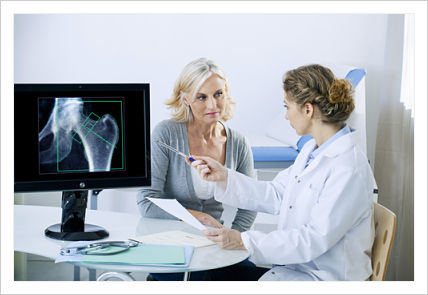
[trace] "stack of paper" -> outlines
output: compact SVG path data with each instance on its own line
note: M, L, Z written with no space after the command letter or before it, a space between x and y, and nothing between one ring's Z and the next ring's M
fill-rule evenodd
M173 267L185 268L189 266L194 250L194 246L152 245L141 245L129 248L128 250L120 253L109 255L84 255L80 254L72 255L60 255L55 261L55 263L64 262L100 263L105 264L119 264L139 266ZM68 247L82 246L91 242L82 242L73 242L68 245ZM110 248L108 251L115 250Z
M135 240L144 244L154 244L175 245L191 245L197 248L199 247L203 247L216 244L215 243L203 236L185 232L176 230L178 231L170 231L141 236L136 237L131 240Z
M124 264L184 264L185 262L184 248L179 246L153 245L138 245L130 248L126 251L112 255L83 255L82 262L89 263L101 263Z

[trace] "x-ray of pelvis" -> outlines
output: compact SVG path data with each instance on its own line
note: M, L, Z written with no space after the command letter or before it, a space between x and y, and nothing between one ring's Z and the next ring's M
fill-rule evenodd
M119 128L115 120L110 114L97 114L91 111L91 104L100 104L104 102L85 102L80 98L55 98L55 103L48 120L46 124L39 134L40 158L40 164L55 165L55 171L49 171L58 173L62 172L95 171L110 171L113 152L118 141Z

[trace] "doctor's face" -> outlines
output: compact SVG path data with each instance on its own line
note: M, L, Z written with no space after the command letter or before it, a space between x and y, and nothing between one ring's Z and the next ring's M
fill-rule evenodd
M297 134L299 135L303 135L307 134L308 124L307 116L305 115L304 108L299 105L293 101L287 98L287 95L284 91L284 106L286 109L285 119L290 121L290 125L295 129Z
M193 114L194 120L205 123L214 123L218 122L224 113L226 104L226 82L217 75L213 74L203 83L198 92L194 95L194 99L190 102L190 106Z

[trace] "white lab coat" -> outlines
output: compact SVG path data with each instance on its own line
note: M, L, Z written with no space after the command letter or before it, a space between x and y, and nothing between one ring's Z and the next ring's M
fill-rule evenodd
M271 264L275 266L260 279L267 280L286 280L290 278L288 273L290 269L295 273L302 273L302 280L309 275L314 280L367 280L372 273L371 260L371 250L374 238L373 209L373 198L374 178L366 157L357 144L357 135L355 131L337 139L323 151L305 168L308 157L316 145L314 140L307 142L291 167L279 173L273 181L257 181L231 170L228 171L228 183L226 189L219 184L216 185L215 199L233 206L272 214L279 215L278 229L267 234L252 230L242 233L242 240L250 255L250 260L257 264Z

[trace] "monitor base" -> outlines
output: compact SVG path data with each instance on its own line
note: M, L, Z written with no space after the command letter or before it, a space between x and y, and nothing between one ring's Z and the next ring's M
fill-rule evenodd
M85 231L75 232L65 232L61 231L61 224L54 224L45 229L45 236L54 239L58 240L71 241L89 241L102 239L108 237L110 233L103 228L99 226L88 224L84 224Z
M77 191L63 191L62 196L62 212L61 223L49 226L45 231L45 236L58 240L71 241L87 241L103 239L109 236L109 233L103 228L97 225L85 224L85 219L88 195L88 190L81 190Z

